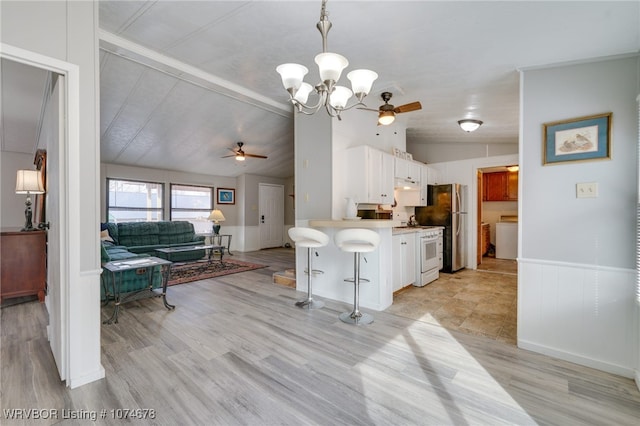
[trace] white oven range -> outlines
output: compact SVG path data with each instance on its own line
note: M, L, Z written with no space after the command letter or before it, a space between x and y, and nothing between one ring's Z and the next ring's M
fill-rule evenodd
M430 283L439 278L439 272L443 265L443 228L435 226L433 227L424 227L416 234L416 256L418 257L416 263L416 281L413 286L421 287Z

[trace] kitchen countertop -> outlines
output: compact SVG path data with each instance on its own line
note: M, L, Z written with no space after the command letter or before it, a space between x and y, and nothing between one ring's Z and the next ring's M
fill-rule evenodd
M364 228L368 229L391 228L397 227L401 225L401 221L388 219L364 219L360 220L309 220L309 226L314 227L341 228Z
M409 233L418 232L427 229L438 229L436 228L444 229L444 227L440 226L403 226L399 227L394 227L391 234L395 235Z

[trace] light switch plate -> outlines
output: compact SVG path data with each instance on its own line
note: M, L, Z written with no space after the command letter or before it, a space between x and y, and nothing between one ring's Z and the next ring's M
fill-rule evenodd
M588 183L576 183L576 198L594 198L598 197L598 182L590 182Z

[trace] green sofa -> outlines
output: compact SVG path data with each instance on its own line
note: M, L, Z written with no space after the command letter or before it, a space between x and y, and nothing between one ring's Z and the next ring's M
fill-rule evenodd
M107 230L115 246L123 246L128 251L135 254L144 254L157 257L166 258L164 254L155 251L155 249L185 246L204 245L205 237L196 235L192 224L187 221L159 221L155 222L131 222L115 223L109 222L103 225ZM196 250L192 251L173 253L170 259L175 262L199 260L205 256L205 250Z
M162 258L167 258L164 254L154 251L159 248L204 245L204 236L196 236L192 223L185 221L160 221L158 222L132 222L114 223L110 222L101 224L101 230L107 229L110 239L101 239L101 259L102 263L144 256L154 256ZM147 270L142 268L123 272L120 294L138 291L149 286ZM205 256L205 250L196 250L192 251L172 253L171 259L173 262L192 261L198 260ZM101 299L105 302L112 299L113 277L104 269L102 274ZM152 287L157 288L162 286L161 268L156 266L153 272Z

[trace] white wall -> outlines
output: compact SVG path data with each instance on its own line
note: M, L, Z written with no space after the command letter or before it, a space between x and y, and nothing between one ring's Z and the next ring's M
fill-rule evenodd
M170 190L170 183L179 184L212 186L216 188L232 188L236 189L235 197L236 203L232 205L220 205L216 203L215 207L221 210L225 217L221 233L232 235L231 251L251 251L259 249L258 216L258 189L259 183L265 183L280 184L285 186L285 233L287 224L291 225L293 221L293 198L288 196L293 190L292 179L284 179L252 175L242 175L237 178L200 174L179 172L159 169L136 167L106 163L101 163L101 206L100 210L101 221L105 222L106 214L106 178L113 178L139 180L163 183L165 188L165 220L169 220Z
M107 178L140 180L160 183L164 184L165 192L164 202L165 210L165 220L169 220L170 190L170 183L178 184L210 186L228 188L237 188L237 179L232 177L225 177L191 173L187 173L156 169L129 166L106 163L101 163L100 171L101 175L100 214L102 222L106 221L106 198L107 194L106 181ZM236 205L216 205L216 208L220 208L225 217L225 222L221 225L226 226L233 226L238 225L238 194L236 191Z
M294 117L295 163L295 209L296 225L300 220L319 219L326 219L331 217L333 173L332 154L332 127L331 118L322 110L315 114L310 116L295 113Z
M97 28L98 24L98 4L94 2L56 1L29 2L15 1L1 1L0 39L5 44L44 56L41 61L51 64L55 61L67 70L78 70L79 86L74 89L71 102L79 102L77 110L71 111L67 117L73 124L62 151L65 170L59 170L65 182L58 190L65 221L69 221L66 234L62 246L66 251L61 253L61 263L64 267L66 294L65 318L56 319L64 322L68 340L65 347L68 370L64 368L68 386L75 387L103 377L105 372L100 363L99 243L98 233L99 179L98 101L99 97ZM80 229L97 231L93 232L79 232Z
M638 139L636 98L640 85L638 56L589 63L523 71L522 75L520 163L520 218L518 334L519 346L631 377L637 362L638 328L635 300L635 270L637 179L636 155ZM608 112L612 112L612 158L608 160L543 165L541 141L543 123ZM577 199L575 187L578 182L598 182L599 194L597 198Z
M428 164L461 160L485 157L492 157L515 154L518 154L518 141L514 139L513 143L487 144L481 144L467 143L462 141L464 133L461 129L461 141L454 143L439 143L435 142L425 143L416 142L409 139L407 141L407 152L412 152L414 160L420 161ZM482 131L482 127L478 131Z

